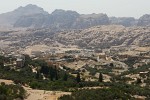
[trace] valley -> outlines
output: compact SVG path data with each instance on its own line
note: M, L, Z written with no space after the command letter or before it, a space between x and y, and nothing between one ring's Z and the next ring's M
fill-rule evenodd
M0 99L5 100L82 100L86 98L86 100L107 100L111 98L111 100L150 100L150 29L150 15L146 14L137 19L132 17L111 17L106 14L101 13L97 14L80 14L76 11L57 9L50 14L43 9L35 5L30 4L24 7L20 7L10 12L0 14Z

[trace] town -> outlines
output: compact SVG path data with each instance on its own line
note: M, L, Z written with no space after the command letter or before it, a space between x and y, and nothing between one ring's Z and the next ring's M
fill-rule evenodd
M0 100L85 100L150 100L150 26L150 14L139 13L140 11L149 6L147 2L143 2L146 5L142 6L142 1L138 6L135 0L130 6L126 5L127 1L121 1L119 6L120 8L114 9L118 14L129 13L127 12L138 13L138 16L132 17L121 17L109 16L112 14L107 12L108 14L98 12L98 13L85 14L81 14L73 10L66 10L55 8L56 10L50 8L54 6L53 4L48 7L45 2L53 3L52 1L42 1L43 8L39 7L40 3L40 0L38 6L33 4L23 5L32 0L26 2L24 1L16 1L17 5L20 5L19 2L23 2L20 7L17 8L12 11L0 14ZM98 9L103 11L103 8L99 9L104 3L99 3L102 1L97 1L97 3L91 2L88 7L85 5L90 1L86 1L82 6L76 8L87 7L85 11L89 9L88 13L93 9ZM128 8L133 7L138 7L133 10L129 10L122 9L124 5ZM76 4L74 1L67 1L74 4L68 7L70 7ZM50 13L44 10L48 9L54 11ZM5 9L13 6L5 5ZM90 7L93 3L98 6ZM111 7L110 12L114 7L109 6L106 10ZM110 1L113 5L115 1ZM61 4L66 1L58 2ZM118 12L121 8L123 11ZM13 4L15 0L9 4ZM136 9L140 6L140 10ZM84 11L85 8L81 9ZM129 16L128 14L124 16ZM5 0L4 2L9 0Z
M139 47L139 49L135 48L134 47L129 49L125 47L119 47L115 46L110 48L111 49L100 49L96 50L88 49L82 49L76 46L64 46L60 48L61 47L55 46L48 48L45 49L47 50L38 49L39 44L38 46L37 44L37 49L32 49L32 51L28 52L29 55L17 52L10 52L3 50L1 50L0 55L4 57L5 59L2 63L6 70L15 69L13 70L19 71L25 67L27 66L24 62L28 62L30 69L32 69L32 73L36 73L37 76L40 72L41 74L42 75L37 77L42 77L43 81L44 80L50 79L49 78L45 76L44 71L43 73L38 69L45 65L38 64L39 63L47 63L46 65L51 66L55 66L58 69L68 73L69 75L73 77L77 77L78 73L80 73L80 77L82 81L89 82L98 82L101 74L103 78L104 79L100 81L106 82L122 81L127 83L128 84L137 84L138 81L140 86L145 87L149 86L149 76L150 70L149 66L150 62L150 51L147 50L146 47ZM22 83L21 80L16 80L15 78L14 82L24 84L25 82ZM138 96L135 98L145 98L145 96L141 97L142 96ZM132 70L137 70L137 72L132 73ZM94 85L92 86L94 86L98 87L100 86ZM30 87L33 87L31 84L30 83ZM89 83L92 84L97 84L95 83ZM34 63L31 63L31 59L32 61ZM143 66L148 66L144 68ZM34 88L38 88L36 87L34 85ZM35 62L39 62L37 64ZM88 85L87 86L90 88Z

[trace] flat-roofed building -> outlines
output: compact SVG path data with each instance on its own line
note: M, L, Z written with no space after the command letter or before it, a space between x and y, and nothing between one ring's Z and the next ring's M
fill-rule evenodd
M24 66L24 62L23 59L18 58L16 61L16 66L19 67L23 67Z

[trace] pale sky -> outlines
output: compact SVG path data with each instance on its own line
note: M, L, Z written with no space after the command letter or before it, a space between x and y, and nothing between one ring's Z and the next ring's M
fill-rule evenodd
M28 4L34 4L38 6L43 8L46 11L50 13L56 9L73 10L78 12L81 14L99 13L105 13L109 16L124 17L129 17L129 16L133 17L138 18L144 14L150 14L150 0L0 0L0 13L4 13L10 11L11 11L19 7L20 6L24 6Z

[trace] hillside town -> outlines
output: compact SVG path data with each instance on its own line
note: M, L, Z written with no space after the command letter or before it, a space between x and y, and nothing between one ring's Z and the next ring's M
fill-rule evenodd
M2 14L0 14L0 100L85 100L150 100L150 26L150 15L146 14L136 19L132 17L110 17L103 13L97 14L80 14L75 11L57 9L50 14L43 9L35 5L30 4L26 6L17 8L13 11Z

